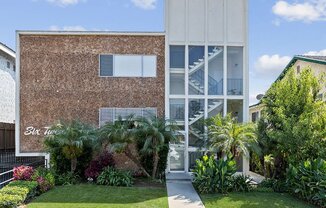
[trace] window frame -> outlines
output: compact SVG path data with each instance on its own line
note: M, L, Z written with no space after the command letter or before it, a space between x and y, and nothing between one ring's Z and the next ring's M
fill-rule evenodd
M102 53L98 55L98 76L102 78L108 77L117 78L157 78L158 70L157 71L158 65L158 59L156 54L102 54ZM141 76L115 76L115 56L141 56L142 61ZM101 75L101 56L106 56L104 55L113 56L113 75L111 76L105 76ZM155 76L143 76L144 74L144 70L143 57L149 57L151 56L155 57Z

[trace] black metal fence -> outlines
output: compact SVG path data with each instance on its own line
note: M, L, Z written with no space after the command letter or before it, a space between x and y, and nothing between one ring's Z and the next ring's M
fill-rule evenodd
M30 166L35 168L40 167L45 167L47 164L45 157L16 157L14 151L8 151L4 152L0 152L0 188L1 188L7 184L12 180L13 180L13 168L18 166L25 165Z

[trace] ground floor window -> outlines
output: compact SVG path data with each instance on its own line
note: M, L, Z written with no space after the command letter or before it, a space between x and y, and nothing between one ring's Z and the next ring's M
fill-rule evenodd
M126 118L131 115L135 116L136 117L146 117L157 116L157 108L101 108L99 111L99 125L100 127L109 122L113 122L119 118L119 117Z

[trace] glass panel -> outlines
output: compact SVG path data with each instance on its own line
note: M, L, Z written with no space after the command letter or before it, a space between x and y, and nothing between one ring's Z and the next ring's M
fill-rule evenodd
M204 61L205 51L204 53L205 47L203 46L189 46L189 94L192 95L203 95L205 90L204 85L205 75L204 77L205 59Z
M193 172L192 170L194 169L196 164L196 160L201 158L204 154L203 152L189 152L189 171L192 172Z
M143 56L143 76L146 77L156 77L156 56Z
M204 125L204 106L205 104L204 99L190 99L189 102L189 146L194 147L201 147L205 144Z
M184 156L185 152L184 150L185 148L183 144L172 144L171 143L169 152L170 160L170 170L173 171L184 171Z
M142 75L142 56L124 55L118 55L114 56L114 76L127 77L141 77Z
M170 68L179 69L183 69L184 71L185 65L185 46L170 46Z
M183 130L184 129L185 119L185 100L183 99L170 99L170 119L176 122L178 126L183 126Z
M227 103L227 112L232 114L233 117L237 118L238 122L241 123L243 122L243 100L228 100Z
M177 73L171 73L170 76L170 94L173 95L184 95L185 93L185 77L184 73L180 73L176 74Z
M113 76L113 56L111 55L100 55L100 76Z
M224 107L224 100L220 99L212 99L208 100L208 118L210 118L216 116L218 114L223 115Z
M243 95L243 47L228 47L227 56L228 61L227 74L227 79L228 77L227 84L227 91L228 95Z
M211 95L223 95L223 61L224 63L223 56L224 52L223 47L213 46L209 46L208 49L208 94Z

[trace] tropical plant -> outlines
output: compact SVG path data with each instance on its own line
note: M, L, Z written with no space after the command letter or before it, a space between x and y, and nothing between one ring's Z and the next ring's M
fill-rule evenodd
M246 175L237 175L232 177L232 190L238 192L249 192L253 190L253 189L252 185L253 179Z
M195 167L193 171L194 173L194 179L193 183L195 188L201 193L226 193L232 189L232 176L236 171L236 163L234 160L227 158L225 159L215 160L213 155L211 156L204 155L201 159L197 159Z
M326 207L326 161L322 159L316 159L312 161L308 160L299 164L295 166L291 164L287 172L287 185L291 193L301 198L309 201L313 203L322 207Z
M107 151L105 151L100 154L93 160L90 162L89 166L85 171L85 177L89 180L96 180L96 179L105 167L110 166L110 167L114 167L115 166L115 162L113 156L113 154Z
M230 114L224 117L219 114L214 117L209 119L208 122L209 145L210 149L214 152L221 152L224 154L231 154L232 158L237 157L242 155L249 156L250 149L256 152L260 152L257 144L256 133L256 127L252 124L246 124L238 123L236 119Z
M133 152L133 144L135 143L136 137L135 121L133 116L128 116L125 120L120 117L116 121L111 123L107 123L101 127L100 132L100 136L101 146L105 148L110 144L111 150L119 153L123 153L140 168L147 177L151 177L150 176L143 166L139 160L138 156L135 156Z
M74 120L70 122L64 122L60 121L59 123L53 125L50 129L54 134L46 136L45 142L46 148L47 146L49 152L53 151L52 149L55 143L63 154L65 158L70 160L70 171L75 172L77 165L78 161L78 157L80 157L83 153L84 147L88 143L92 143L97 138L95 128L87 124L83 123L79 121Z
M56 173L55 176L55 181L56 185L72 185L77 184L81 182L81 178L77 175L69 171L70 172L62 173L58 173L60 174Z
M131 186L133 183L133 179L131 173L127 171L119 170L116 169L112 167L106 167L98 177L97 180L97 184L101 185L116 186Z
M161 150L167 147L170 141L176 141L176 131L175 133L177 127L170 121L163 119L155 117L150 118L142 118L138 120L137 133L139 140L144 140L144 144L140 151L143 154L152 156L153 169L152 170L152 178L154 179L156 176L158 165L160 159L167 161L167 157L161 159L159 154Z

